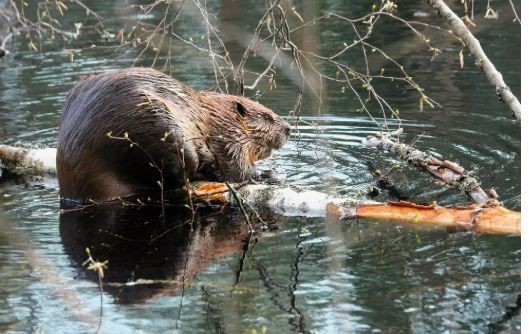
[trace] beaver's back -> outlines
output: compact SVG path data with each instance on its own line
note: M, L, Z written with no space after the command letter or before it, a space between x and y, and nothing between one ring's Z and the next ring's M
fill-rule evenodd
M133 68L115 72L91 76L83 80L74 87L68 95L64 112L60 120L58 139L57 168L61 197L83 201L92 200L97 201L144 192L156 187L161 178L158 168L164 170L165 187L183 183L182 165L179 153L184 144L179 123L187 120L188 109L197 107L193 102L193 91L177 81L159 72L150 69ZM192 150L186 150L185 164L188 171L196 169L197 159Z

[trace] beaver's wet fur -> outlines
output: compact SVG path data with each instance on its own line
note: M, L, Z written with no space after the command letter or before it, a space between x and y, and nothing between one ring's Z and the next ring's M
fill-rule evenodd
M284 145L290 134L290 125L263 105L244 97L195 90L160 72L146 68L132 68L113 72L90 76L79 82L70 92L60 121L58 137L57 168L61 198L83 202L108 200L133 195L159 191L161 182L165 190L183 186L186 178L190 180L225 181L239 182L259 178L260 174L253 163L270 156L272 149L278 149Z

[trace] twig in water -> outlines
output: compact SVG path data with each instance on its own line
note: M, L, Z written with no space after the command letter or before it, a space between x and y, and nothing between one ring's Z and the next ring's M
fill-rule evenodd
M518 21L519 24L521 24L521 20L518 15L514 5L512 1L513 0L509 0L509 2L512 8L513 12L515 16L515 19L512 21Z
M102 324L103 310L103 286L104 270L108 268L107 263L108 265L108 260L101 262L94 260L90 252L89 248L85 248L88 255L88 258L82 265L87 267L90 270L92 270L97 273L98 277L100 292L100 314L99 323L97 328L96 333L99 333Z
M228 182L225 182L226 185L229 189L233 195L237 203L244 215L246 222L248 226L250 235L251 235L255 232L252 226L248 215L245 209L244 209L242 201L237 192Z

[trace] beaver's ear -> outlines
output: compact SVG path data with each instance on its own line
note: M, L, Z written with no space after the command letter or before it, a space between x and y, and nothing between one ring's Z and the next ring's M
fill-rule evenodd
M244 116L247 114L247 110L246 109L241 103L237 102L235 104L235 108L239 115Z

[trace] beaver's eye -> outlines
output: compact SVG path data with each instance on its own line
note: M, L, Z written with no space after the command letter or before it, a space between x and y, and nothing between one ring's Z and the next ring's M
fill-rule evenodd
M275 121L274 120L273 117L267 114L260 114L259 116L266 121L271 122Z
M236 105L236 109L239 114L239 115L243 116L247 114L247 110L246 109L242 104L237 102Z

